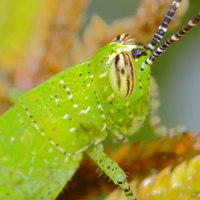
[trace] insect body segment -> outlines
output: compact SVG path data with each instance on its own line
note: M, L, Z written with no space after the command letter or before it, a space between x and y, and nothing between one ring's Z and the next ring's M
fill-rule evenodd
M112 43L108 45L101 50L96 53L95 58L95 62L99 63L96 67L96 76L95 80L98 87L99 92L103 107L107 117L107 127L109 131L113 132L116 130L122 134L127 135L131 135L135 133L139 128L142 124L145 118L147 113L148 103L150 69L147 65L145 70L141 68L141 64L144 63L151 51L145 49L143 46L136 44L127 44L121 45L122 42L120 37L120 40ZM132 51L134 49L141 49L142 51L146 51L146 54L141 54L140 58L134 58ZM107 51L109 48L109 52L105 55L99 52ZM126 36L131 40L129 35ZM132 41L136 42L133 38Z
M0 139L0 164L1 168L0 173L0 199L7 200L11 199L24 200L35 199L33 200L50 199L54 199L65 185L66 181L70 180L77 168L82 157L82 154L74 155L69 157L63 154L60 150L56 148L43 137L38 135L33 126L28 123L28 119L25 112L21 106L17 104L2 116L0 123L1 130ZM12 124L10 124L10 120L12 120ZM6 132L8 134L2 134Z
M97 163L100 168L104 170L105 173L109 176L111 180L113 180L115 184L119 185L125 193L128 199L133 200L133 196L134 196L128 183L126 179L126 175L123 170L104 153L102 151L98 146L90 148L87 151L88 155Z
M106 136L105 131L105 117L101 115L102 109L101 103L96 94L96 87L93 81L93 74L92 69L88 66L91 62L87 62L76 67L76 72L75 74L72 68L62 72L34 90L26 94L21 98L20 102L29 117L31 122L36 129L37 132L44 137L57 148L61 150L64 154L69 155L82 151L89 145L96 143L96 141L102 139ZM36 101L38 106L34 106ZM80 99L84 99L84 101L80 101Z

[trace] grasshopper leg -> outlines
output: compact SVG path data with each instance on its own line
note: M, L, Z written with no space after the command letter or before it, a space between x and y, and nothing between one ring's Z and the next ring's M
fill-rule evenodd
M136 198L134 194L132 192L129 183L128 184L126 175L123 170L119 167L117 163L116 163L107 156L102 150L100 146L101 145L97 146L92 146L86 150L87 153L94 162L104 171L106 175L108 175L111 180L117 185L119 185L124 192L128 200L136 200Z

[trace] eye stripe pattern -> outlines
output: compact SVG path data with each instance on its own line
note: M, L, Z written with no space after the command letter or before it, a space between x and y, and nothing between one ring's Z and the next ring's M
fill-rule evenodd
M121 73L120 70L120 61L119 63L120 59L120 57L121 56L117 55L115 61L115 67L116 71L117 81L118 89L120 90L121 85L121 81L120 74Z
M125 68L127 71L126 76L127 74L127 92L126 97L128 97L133 93L134 85L130 85L132 84L130 83L135 84L134 81L134 77L133 64L131 56L127 53L123 53L124 60L125 64Z
M119 96L123 98L128 98L132 96L135 90L136 86L136 82L135 67L133 61L133 59L130 54L124 52L119 54L118 54L111 65L109 76L111 86L114 92Z
M123 34L119 35L113 39L113 42L118 42L124 45L132 45L136 43L137 41L131 36L133 35L127 34Z

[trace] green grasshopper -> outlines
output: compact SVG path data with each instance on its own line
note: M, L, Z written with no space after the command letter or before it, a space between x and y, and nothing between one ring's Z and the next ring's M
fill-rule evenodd
M143 123L148 112L149 102L149 97L156 100L150 105L151 113L151 124L154 128L156 134L163 136L181 134L185 132L185 128L168 129L160 124L159 116L157 114L158 107L156 102L157 94L157 88L153 86L150 90L150 72L152 63L173 43L181 37L200 20L200 12L183 28L166 42L154 51L155 46L159 43L163 36L167 31L167 27L180 4L181 0L174 0L167 14L150 43L146 46L136 41L133 37L128 34L123 34L118 36L110 43L102 48L92 57L81 63L71 67L54 76L44 83L33 89L20 97L18 103L7 111L0 119L0 199L6 200L10 199L25 200L42 200L55 199L66 183L70 180L77 169L83 156L84 152L107 174L114 183L120 186L129 200L133 200L137 198L132 192L127 181L126 175L121 168L104 153L101 143L110 133L119 139L123 139L132 135L139 130ZM152 78L151 82L155 82Z

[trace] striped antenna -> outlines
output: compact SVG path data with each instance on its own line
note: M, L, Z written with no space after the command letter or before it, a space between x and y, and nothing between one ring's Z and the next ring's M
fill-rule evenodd
M178 40L185 34L200 21L200 10L197 15L191 20L190 20L186 26L185 26L179 31L175 34L169 39L154 51L146 61L147 64L151 65L153 62L155 60L169 47L175 42Z
M172 3L172 4L169 10L161 24L158 28L157 31L153 37L152 41L147 45L148 48L152 51L153 51L155 47L162 39L164 35L167 31L168 26L172 19L178 7L179 7L182 0L174 0Z

